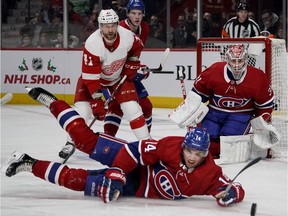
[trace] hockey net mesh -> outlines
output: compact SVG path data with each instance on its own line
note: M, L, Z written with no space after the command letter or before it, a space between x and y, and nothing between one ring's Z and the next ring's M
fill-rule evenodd
M225 61L225 53L228 47L229 46L235 44L242 44L246 46L248 50L248 64L263 70L271 81L271 85L275 94L275 104L272 116L272 123L281 134L281 139L280 143L273 147L271 152L273 158L279 158L287 161L288 155L288 109L288 105L287 101L288 97L288 85L286 44L285 40L280 39L260 38L232 39L207 38L198 40L197 51L197 69L198 73L202 72L205 68L218 61Z

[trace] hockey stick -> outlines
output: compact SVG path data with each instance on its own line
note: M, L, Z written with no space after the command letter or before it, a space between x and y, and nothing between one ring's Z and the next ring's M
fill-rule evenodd
M170 53L170 48L166 48L163 54L162 59L158 68L151 68L150 71L155 72L161 72L163 68L164 64L166 61L166 60Z
M180 84L182 92L182 94L185 101L187 95L184 81L184 75L182 69L182 67L180 67L178 71L179 81L180 79Z
M7 103L13 98L13 94L12 93L8 93L1 98L0 99L0 104L3 105Z
M180 84L182 92L182 93L184 100L186 99L187 95L186 89L184 81L184 75L182 70L183 70L181 66L178 71L177 70L179 76ZM187 131L192 131L190 130L194 127L190 125L191 126L187 126Z
M104 107L108 106L108 105L113 98L115 94L118 90L121 85L123 84L127 77L127 75L123 76L121 80L119 82L114 90L108 99L105 101L104 106ZM91 128L91 127L95 122L97 119L97 117L94 117L94 118L89 125L89 128Z
M225 190L226 191L222 191L214 196L217 198L224 198L232 186L233 183L238 176L245 170L255 164L259 162L259 161L263 158L260 157L256 158L250 162L243 168L238 173L232 180L228 185Z

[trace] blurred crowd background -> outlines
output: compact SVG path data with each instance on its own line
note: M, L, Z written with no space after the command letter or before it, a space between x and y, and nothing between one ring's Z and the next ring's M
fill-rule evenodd
M101 9L113 8L118 13L120 20L127 18L125 6L129 0L1 0L1 48L54 48L81 49L89 35L98 29L97 17ZM236 7L239 1L231 0L143 0L146 7L144 21L150 24L150 34L145 48L162 48L166 47L175 48L195 48L198 37L221 37L221 31L223 26L231 17L236 16ZM249 7L249 17L257 22L260 27L261 31L266 30L268 25L272 35L276 38L284 38L287 42L287 0L256 0L244 1ZM190 36L189 43L178 44L174 42L176 38L172 31L185 27L185 34Z

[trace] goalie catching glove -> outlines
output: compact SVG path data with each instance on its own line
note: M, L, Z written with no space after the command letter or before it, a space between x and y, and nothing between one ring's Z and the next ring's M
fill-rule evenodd
M260 116L255 118L250 121L253 131L254 136L253 137L253 141L255 144L256 145L263 149L267 149L270 148L279 143L280 139L280 134L273 125L268 124L263 118L264 117Z
M108 203L108 202L117 200L122 192L123 192L123 187L126 183L126 176L124 172L119 168L114 167L110 167L106 172L102 182L98 185L97 195L102 199L104 203Z
M191 125L195 125L201 122L207 113L209 109L208 108L205 104L201 102L201 97L193 91L189 91L187 95L186 99L174 110L167 116L180 127L186 127Z

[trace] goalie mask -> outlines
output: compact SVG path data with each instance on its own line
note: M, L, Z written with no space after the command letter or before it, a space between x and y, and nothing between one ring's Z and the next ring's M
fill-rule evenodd
M184 140L182 144L182 149L186 148L202 152L202 156L205 157L208 155L208 151L210 144L210 137L207 131L200 128L193 128L191 131L187 132L184 138Z
M228 68L232 73L233 76L235 80L240 80L246 70L247 66L247 51L244 45L233 45L229 47L226 53L226 60Z

